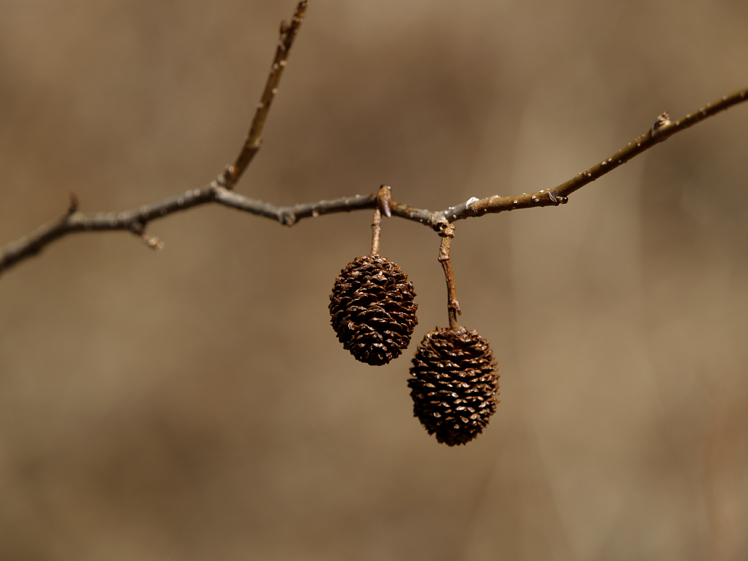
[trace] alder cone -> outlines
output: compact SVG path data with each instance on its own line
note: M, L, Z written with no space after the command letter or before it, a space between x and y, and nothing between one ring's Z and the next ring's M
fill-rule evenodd
M495 411L498 403L497 396L499 392L497 366L487 341L475 331L439 328L426 334L412 360L411 377L408 381L414 405L414 414L430 434L434 434L438 442L451 446L465 444L480 434Z
M343 269L336 279L330 299L331 323L341 343L357 360L372 365L384 365L400 355L409 344L414 329L417 324L415 294L412 284L397 264L376 254L357 258Z

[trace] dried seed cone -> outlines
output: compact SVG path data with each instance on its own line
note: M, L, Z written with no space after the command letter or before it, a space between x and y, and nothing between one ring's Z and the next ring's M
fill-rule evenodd
M330 299L331 323L339 339L357 360L372 365L384 365L400 355L408 345L413 331L417 323L415 295L412 284L397 264L376 254L357 258L343 269L336 279Z
M438 442L451 446L465 444L481 433L496 409L499 389L498 382L497 365L487 342L475 331L439 328L426 334L412 360L411 377L408 381L414 405L414 412L428 432L435 435Z

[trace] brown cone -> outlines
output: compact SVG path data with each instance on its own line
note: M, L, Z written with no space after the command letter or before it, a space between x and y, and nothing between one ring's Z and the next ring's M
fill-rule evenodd
M418 348L410 372L413 377L408 380L414 405L414 416L418 417L429 434L435 434L437 441L451 446L465 444L480 434L497 407L498 383L497 365L487 342L475 331L438 328L426 334Z
M372 365L383 365L398 357L408 345L417 320L416 316L417 304L414 300L415 294L413 287L399 266L378 255L370 255L357 258L342 270L335 282L329 304L332 325L339 339L357 360Z

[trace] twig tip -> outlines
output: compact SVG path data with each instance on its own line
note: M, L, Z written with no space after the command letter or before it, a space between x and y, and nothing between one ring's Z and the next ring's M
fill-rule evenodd
M67 210L68 217L78 211L79 205L79 199L77 195L73 192L70 193L68 212Z
M147 246L155 251L161 251L165 246L164 242L157 237L153 236L148 236L144 235L143 237L144 241Z
M387 218L391 217L392 200L391 191L391 187L387 185L381 185L379 190L377 194L377 207L383 215L387 217Z

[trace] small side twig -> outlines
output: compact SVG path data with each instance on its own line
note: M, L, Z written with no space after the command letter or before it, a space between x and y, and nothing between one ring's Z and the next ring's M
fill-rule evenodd
M71 192L69 205L67 213L68 216L73 214L78 211L79 205L79 199L75 193Z
M308 0L301 0L297 5L290 24L283 21L280 26L280 35L273 63L260 101L257 106L251 126L241 150L234 163L226 168L218 179L218 185L230 189L234 187L260 148L262 141L262 131L274 98L294 40L302 23L307 7Z
M447 223L443 223L439 233L442 239L440 246L438 259L442 266L444 271L447 288L449 325L452 331L457 331L461 328L457 321L457 317L461 312L460 306L456 296L456 288L450 254L451 242L454 236L455 228L453 224Z
M135 222L130 228L131 232L142 240L147 246L155 251L159 251L163 249L165 243L158 238L159 237L149 235L145 229L145 225L139 222Z

